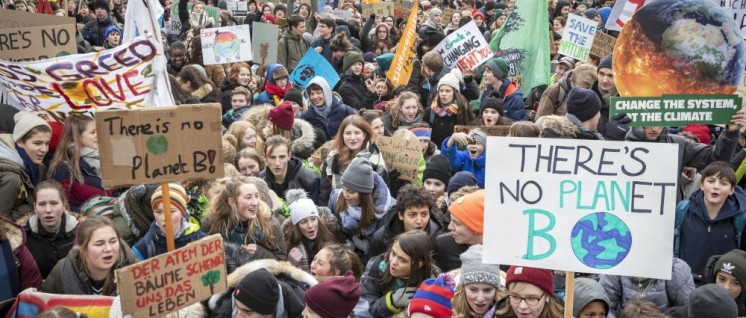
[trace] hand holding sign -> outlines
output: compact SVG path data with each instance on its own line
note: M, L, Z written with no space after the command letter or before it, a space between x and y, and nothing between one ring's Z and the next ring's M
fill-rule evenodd
M739 110L736 114L732 116L730 123L730 125L728 125L728 131L740 131L745 125L746 127L746 110L741 109L743 110Z

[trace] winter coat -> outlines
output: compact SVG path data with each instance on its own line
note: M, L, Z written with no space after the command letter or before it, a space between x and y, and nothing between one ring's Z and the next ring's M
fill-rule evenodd
M603 287L596 281L590 278L583 277L575 278L573 310L573 317L582 318L579 315L583 308L593 301L599 300L604 302L608 308L609 304L609 299Z
M56 233L49 233L42 227L36 214L31 217L24 229L26 236L26 245L33 256L38 266L42 278L46 278L57 263L67 255L72 247L78 224L77 219L69 213L64 212L61 217L60 230Z
M221 104L222 114L226 114L232 108L231 101L231 94L234 89L240 86L240 85L231 81L230 81L228 77L222 82L220 89L221 89L221 97L220 102ZM248 98L252 98L250 95Z
M669 134L664 130L654 142L669 143L675 143L679 144L678 154L679 172L686 166L695 168L699 170L703 169L712 162L717 161L729 162L738 146L739 131L732 132L725 130L722 132L714 145L705 145L691 140L681 136ZM633 127L627 133L625 140L636 141L649 142L643 130L643 127ZM677 201L683 200L683 196L680 192L677 196Z
M486 168L486 150L481 153L476 159L472 159L467 150L458 150L456 143L449 147L448 143L451 137L447 137L442 143L441 148L441 154L447 158L450 162L451 168L454 173L461 171L468 171L473 173L478 181L478 186L484 189Z
M603 136L599 133L595 131L591 131L586 128L582 123L575 115L567 113L565 116L573 125L575 125L578 130L576 137L576 139L591 140L604 140Z
M602 102L602 107L600 111L601 116L600 117L598 125L598 132L604 135L606 134L605 129L606 125L609 121L609 101L605 100L601 92L597 80L590 88L598 95ZM610 96L619 96L619 92L615 92Z
M318 207L319 218L324 220L326 226L333 236L336 242L345 242L346 238L344 234L341 231L339 221L336 215L331 212L331 210L326 207ZM287 246L288 251L297 247L301 251L302 255L301 260L296 264L294 266L307 272L310 272L310 264L318 250L314 251L309 249L312 247L311 242L303 237L303 242L301 244L294 246ZM287 218L282 224L283 233L286 235L291 232L294 226L291 219Z
M387 297L389 292L393 292L400 288L407 287L418 287L421 282L413 281L408 282L408 286L404 286L404 281L396 277L393 287L383 291L379 283L383 278L388 267L388 263L384 255L380 255L373 258L368 262L364 273L360 280L361 300L353 311L356 316L371 316L374 318L379 318L390 317L407 308L401 308L396 311L392 311L388 305ZM358 314L359 311L367 308L367 313Z
M394 110L390 109L384 111L381 117L384 124L385 132L389 134L393 134L397 130L401 128L407 129L412 126L419 123L423 122L424 112L419 112L412 121L408 121L399 113L399 126L394 126L394 122L392 111Z
M131 187L119 197L112 209L112 222L120 235L120 238L128 244L134 245L149 230L150 226L154 219L150 204L152 195L159 185L157 184L147 184L145 185L139 185Z
M514 121L520 121L527 118L521 87L518 86L516 82L505 80L497 91L499 95L498 97L503 99L504 116ZM488 85L482 94L481 100L490 95L494 89L491 85ZM480 114L483 109L483 105L480 105Z
M20 292L28 288L39 288L42 284L42 278L36 263L26 244L26 236L21 226L6 218L0 217L0 226L6 234L6 240L0 242L0 260L4 260L0 264L0 301L14 297Z
M215 89L218 89L218 84L223 83L227 76L226 71L222 64L216 64L214 65L205 65L203 66L206 72L207 77L211 80L214 85ZM211 102L217 103L220 100L215 100Z
M81 158L79 165L81 176L83 179L83 184L73 178L71 169L66 162L61 162L55 166L50 178L58 181L64 190L72 211L78 211L80 206L88 199L95 196L115 196L115 191L104 188L101 177L96 172L94 168L89 165L86 161Z
M91 46L98 46L102 47L106 41L105 34L106 29L110 26L115 25L111 17L107 16L103 21L99 21L97 18L86 23L81 32L84 39L89 42Z
M404 224L402 220L400 220L397 211L397 206L393 206L386 217L384 226L378 229L373 235L370 240L369 255L375 256L386 252L389 246L393 241L396 236L404 232ZM427 225L424 230L428 233L432 242L434 242L437 237L444 232L444 226L431 215Z
M328 201L331 192L342 187L341 179L346 167L340 167L338 161L340 156L333 150L328 154L324 163L321 168L324 177L321 178L320 200L322 204ZM355 155L355 158L363 158L368 160L371 164L375 172L387 183L388 177L388 173L383 156L379 148L374 143L369 142L362 150Z
M26 171L23 161L16 150L15 145L10 134L0 134L0 217L8 217L13 221L33 212L33 204L32 199L35 189L30 177ZM40 165L40 176L46 175L42 170Z
M567 105L567 97L572 87L570 79L572 72L571 70L564 75L560 81L549 86L543 93L539 101L539 105L536 111L535 119L548 115L553 115L564 116L567 112L566 103ZM558 99L562 97L558 104Z
M243 116L253 105L249 105L243 106L233 109L229 109L222 117L222 123L223 127L228 127L234 122L240 120Z
M194 91L189 95L193 98L197 100L201 103L217 103L220 101L215 99L213 95L213 91L215 88L210 84L205 84Z
M302 36L291 33L289 27L281 36L277 45L277 63L284 65L289 70L293 70L311 45ZM261 59L261 56L254 59Z
M305 190L309 198L314 201L315 204L318 204L319 190L319 176L310 169L304 166L300 159L293 157L291 157L287 164L287 168L285 178L283 184L278 184L273 173L269 167L265 168L265 170L259 173L258 177L263 179L267 182L269 189L273 191L279 196L285 199L285 192L290 189L301 189Z
M348 105L357 110L362 109L373 109L374 103L378 97L375 93L369 91L365 85L365 81L362 75L348 74L350 75L343 75L339 83L339 87L337 90L341 97L344 104Z
M662 309L689 304L690 293L694 290L695 286L691 274L691 269L685 262L680 259L674 258L672 269L672 276L671 280L666 280L642 278L639 279L634 277L609 275L600 275L600 282L607 294L609 299L609 312L607 317L612 318L619 317L619 313L627 304L640 298L643 300L652 302Z
M227 277L228 289L213 295L206 301L196 303L186 308L187 317L202 318L234 318L235 305L232 296L240 281L249 274L260 269L265 269L276 277L279 283L281 292L274 317L281 318L294 318L301 317L301 313L305 307L303 300L304 292L318 283L312 275L292 266L289 262L265 259L251 262L238 268Z
M154 221L146 234L133 246L132 251L138 260L144 260L166 253L167 249L166 237L161 231L156 222ZM195 218L189 218L189 227L179 233L174 233L174 248L177 249L186 246L187 244L200 239L206 236L205 232L200 231L200 224Z
M287 251L285 246L285 242L283 234L281 230L280 224L277 219L273 217L271 220L271 225L273 228L275 235L275 239L274 244L276 247L273 251L264 246L262 242L253 240L244 242L243 238L246 237L248 230L248 225L246 222L242 222L237 226L231 230L227 238L224 237L225 240L241 245L242 244L256 244L257 246L256 250L252 256L252 260L265 259L287 260Z
M437 86L442 77L449 73L450 70L445 67L428 79L427 83L429 84L427 88L423 87L421 95L423 97L427 97L426 99L421 101L428 109L433 100L437 95ZM472 77L465 77L463 82L460 83L461 86L459 90L464 97L468 100L473 100L479 98L480 96L478 84Z
M271 104L269 105L277 106L280 102L276 103L272 96L267 90L263 91L255 98L254 103L257 104ZM266 82L270 83L274 83L275 81L273 74L275 69L281 65L279 64L271 64L267 69L267 73Z
M317 106L312 105L301 115L301 119L303 119L310 123L311 125L324 131L326 140L330 140L334 138L338 131L341 123L347 116L356 114L354 110L349 106L346 105L337 98L333 96L332 92L327 82L320 77L316 77L311 80L307 86L314 84L319 85L322 89L324 93L325 104L329 109L326 117L321 116L314 108Z
M294 156L302 160L307 160L316 148L317 130L308 122L299 118L295 118L291 132L291 138L292 140L291 145L292 151ZM324 143L323 142L318 144L319 146Z
M736 216L746 212L746 193L740 187L736 187L733 195L729 196L714 220L710 219L704 203L704 192L700 190L696 191L689 199L689 209L680 229L680 236L679 257L691 267L693 273L697 275L703 275L705 266L709 257L713 255L722 255L740 246L744 247L743 243L736 242L733 222Z
M445 272L460 268L461 264L460 255L468 249L471 245L463 244L457 244L449 231L440 235L434 240L433 245L434 256L433 257L439 267Z
M67 256L58 262L52 270L42 286L41 291L46 293L79 295L94 295L94 292L91 279L86 273L82 261L79 247L75 246L70 251ZM113 275L114 271L133 264L137 262L136 258L132 251L126 243L120 239L119 243L120 247L119 259L112 269L109 275ZM112 287L107 294L102 296L117 296L116 284L112 282Z
M310 46L310 48L322 47L322 51L319 53L331 64L333 64L332 59L333 53L330 46L333 35L327 39L319 38L312 42ZM279 50L278 53L279 55Z
M425 110L425 114L424 116L431 128L432 133L431 136L431 141L437 145L439 145L447 138L453 134L455 127L458 123L458 118L457 114L441 117L437 115L432 111L431 107L427 107ZM459 107L468 107L468 103L464 105L459 105Z

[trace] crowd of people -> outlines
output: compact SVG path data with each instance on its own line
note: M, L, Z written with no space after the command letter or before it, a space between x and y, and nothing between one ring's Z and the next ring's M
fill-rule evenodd
M223 237L229 288L179 312L184 317L488 317L562 318L566 299L563 273L537 268L484 264L483 245L488 127L504 126L512 137L678 143L680 152L662 160L677 160L681 172L677 200L672 276L670 280L576 273L573 301L573 317L746 317L746 256L743 233L746 222L746 195L742 188L746 166L746 111L739 111L724 128L695 124L679 127L627 127L630 119L623 114L609 118L610 97L617 96L611 55L579 61L556 53L568 15L576 14L598 21L599 32L618 35L604 28L614 0L549 0L547 16L551 30L553 76L545 86L525 91L510 75L509 63L496 56L474 70L447 69L442 56L432 49L449 34L473 20L488 41L498 33L513 10L516 0L417 1L420 11L412 75L406 85L394 86L386 77L408 19L362 14L360 1L344 0L276 3L248 0L246 16L232 16L225 1L160 1L165 10L161 35L173 97L177 105L218 103L222 106L224 178L168 183L168 196L159 183L117 188L103 187L95 120L87 115L70 114L64 122L48 122L29 112L7 105L0 106L0 301L11 299L29 287L52 294L118 296L114 271L167 252L164 202L168 201L176 249L214 233ZM62 0L39 3L3 0L4 9L36 12L34 5L50 5L57 15L74 17L80 26L77 36L78 54L118 47L124 28L127 0ZM264 66L252 61L218 65L203 65L200 29L258 22L280 26L276 64ZM401 136L404 129L419 139L422 153L416 180L403 180L401 172L387 165L377 141L383 136ZM309 48L318 51L342 78L334 87L324 77L316 76L304 88L294 86L288 77ZM80 317L64 306L50 309L38 317ZM345 20L331 13L333 7L350 11ZM484 127L466 132L454 130L456 125ZM219 8L217 19L206 12L208 7ZM170 29L175 18L182 22L179 30ZM172 5L178 6L178 17L170 17ZM527 96L536 92L540 98L533 101Z

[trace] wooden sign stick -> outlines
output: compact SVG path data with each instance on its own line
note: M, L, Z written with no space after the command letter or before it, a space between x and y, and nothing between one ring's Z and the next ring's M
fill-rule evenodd
M165 227L167 247L167 251L170 252L174 250L175 248L172 217L170 198L170 190L169 183L162 183L161 186L163 198L163 204L165 223Z
M564 313L564 317L573 317L574 288L574 278L575 272L569 271L565 273L565 282Z

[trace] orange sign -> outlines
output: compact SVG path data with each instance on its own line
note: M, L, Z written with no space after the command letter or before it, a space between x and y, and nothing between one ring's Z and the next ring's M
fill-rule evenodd
M418 6L414 5L410 14L401 39L396 48L396 52L391 67L386 74L388 79L390 80L394 87L401 85L405 85L408 81L411 75L413 68L415 42L416 40L416 29L418 10Z

